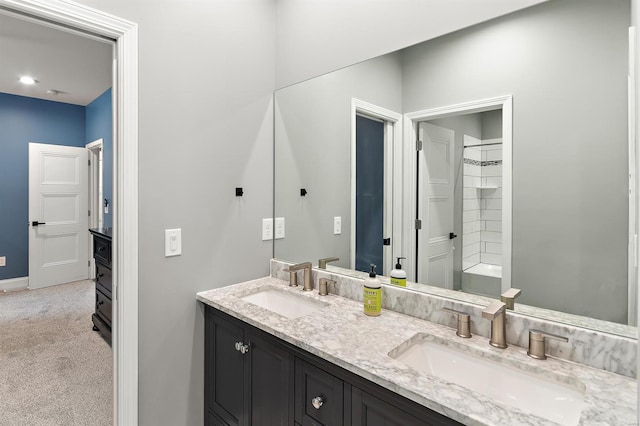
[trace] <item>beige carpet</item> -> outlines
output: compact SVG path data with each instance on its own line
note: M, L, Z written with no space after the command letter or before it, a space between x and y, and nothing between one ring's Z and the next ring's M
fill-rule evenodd
M112 354L110 346L92 328L91 315L93 311L95 295L94 283L90 281L81 281L37 290L0 293L0 426L71 425L112 425Z

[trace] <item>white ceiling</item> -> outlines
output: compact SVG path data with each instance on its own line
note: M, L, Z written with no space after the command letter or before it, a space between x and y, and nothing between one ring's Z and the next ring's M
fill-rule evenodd
M112 85L112 47L110 43L101 41L0 13L0 92L85 106L94 100ZM40 83L30 86L25 86L17 80L24 75L30 75ZM47 94L48 88L60 91L58 95Z

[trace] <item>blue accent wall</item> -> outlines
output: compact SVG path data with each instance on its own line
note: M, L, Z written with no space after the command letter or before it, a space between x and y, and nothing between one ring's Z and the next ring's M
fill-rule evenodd
M7 267L0 267L0 280L28 276L28 146L29 142L81 147L85 145L85 108L81 106L0 93L0 256L7 256Z
M86 106L86 142L87 144L101 138L103 139L103 196L109 201L109 213L104 215L104 227L112 227L112 197L113 191L112 187L113 181L113 148L112 125L112 90L109 89Z

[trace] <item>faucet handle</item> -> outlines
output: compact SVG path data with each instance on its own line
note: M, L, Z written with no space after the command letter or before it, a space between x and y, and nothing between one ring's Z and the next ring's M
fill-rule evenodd
M289 268L283 270L284 272L288 272L290 275L289 286L292 287L296 287L298 286L297 279L297 270L293 270Z
M337 257L327 257L329 258L325 258L319 259L318 264L318 268L322 269L326 269L326 265L330 262L333 262L341 260Z
M490 303L482 312L482 317L489 320L493 320L499 316L499 315L504 313L507 305L503 302L495 300Z
M456 335L464 338L468 338L472 337L470 330L470 314L445 307L440 310L450 313L457 317L457 324Z
M501 301L505 303L506 305L506 309L512 310L514 309L515 299L516 298L522 293L521 289L513 288L508 289L508 290L501 294Z
M530 357L541 360L545 360L547 358L546 353L546 347L545 342L547 338L559 340L564 342L568 342L569 340L567 337L561 336L555 334L549 333L536 329L529 329L529 348L527 353Z

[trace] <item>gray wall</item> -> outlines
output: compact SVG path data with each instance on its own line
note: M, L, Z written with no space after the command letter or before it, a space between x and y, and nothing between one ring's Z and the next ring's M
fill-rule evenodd
M405 0L378 0L374 1L358 0L277 0L276 57L276 87L280 88L328 72L442 35L526 7L548 0L493 0L489 1L467 0L431 0L427 1Z
M392 54L368 61L277 91L276 95L275 160L275 205L276 217L285 217L286 237L275 242L275 256L281 259L298 262L311 261L316 265L319 258L337 256L341 260L333 265L350 267L351 199L351 103L353 97L399 113L401 106L401 71L398 54ZM333 216L342 216L342 234L333 235ZM300 197L300 188L307 188L308 194L304 197Z
M413 111L507 94L513 94L513 245L512 286L522 288L521 303L619 322L627 321L627 227L628 207L627 184L627 28L630 22L629 1L567 0L549 2L497 20L488 25L483 24L406 50L404 56L404 112Z
M503 123L502 116L503 112L501 108L500 110L488 111L481 114L482 126L482 135L481 139L487 139L502 138L502 127Z
M222 1L170 0L155 2L140 0L80 0L85 4L139 23L139 214L139 419L141 425L203 425L203 308L194 300L197 292L267 275L272 251L271 242L261 242L261 218L272 216L272 91L274 87L274 42L275 8L271 0L226 0ZM164 228L182 228L183 255L171 258L164 258ZM233 191L236 186L244 187L246 196L236 198Z

